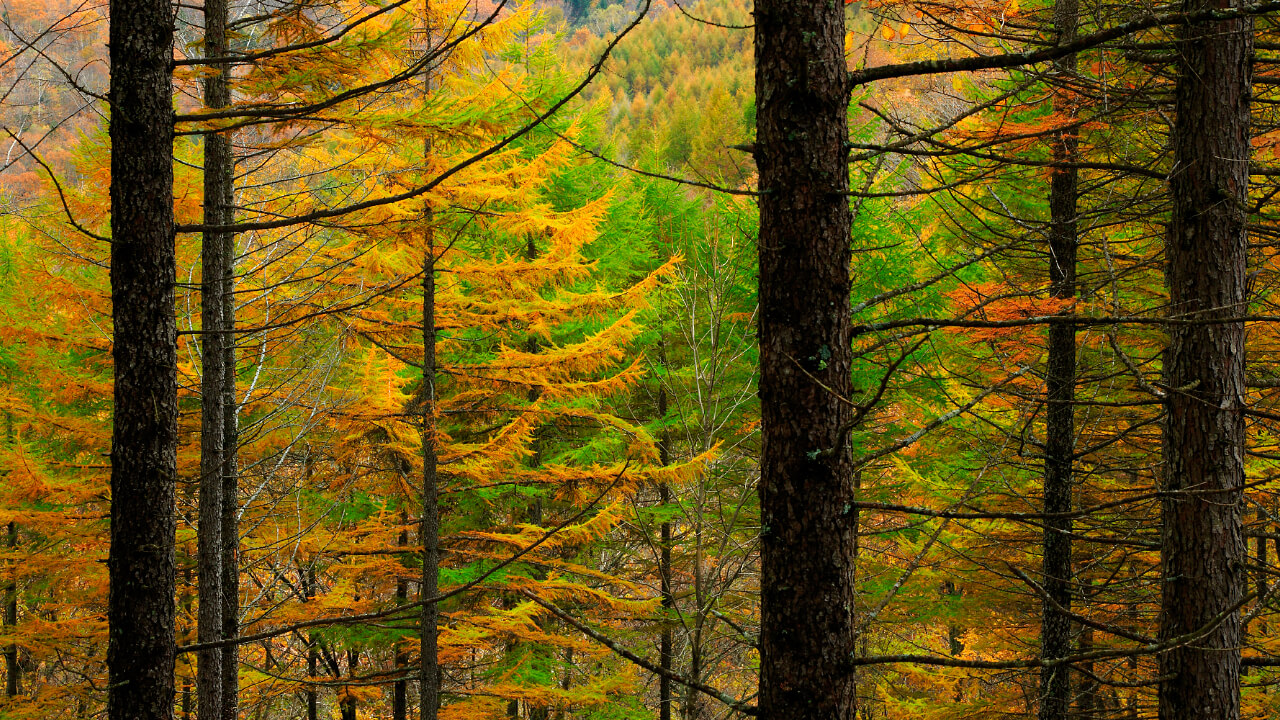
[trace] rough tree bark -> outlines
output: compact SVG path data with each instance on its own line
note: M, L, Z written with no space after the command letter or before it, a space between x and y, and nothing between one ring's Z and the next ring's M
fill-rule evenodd
M1047 407L1044 488L1044 512L1050 516L1044 526L1042 580L1046 596L1042 607L1041 654L1046 660L1065 657L1071 654L1071 619L1058 608L1068 611L1072 603L1072 519L1066 515L1072 508L1076 366L1076 324L1066 320L1049 323L1046 378ZM1065 165L1054 170L1050 183L1048 240L1050 295L1056 299L1069 299L1076 295L1078 169L1070 166L1078 161L1078 131L1073 128L1056 133L1051 142L1054 161ZM1039 718L1043 720L1066 720L1071 706L1071 671L1067 665L1043 667L1041 674ZM1057 0L1054 9L1054 27L1058 43L1071 42L1077 35L1079 0ZM1076 56L1068 55L1054 63L1055 74L1065 76L1075 74Z
M764 720L852 720L855 716L855 672L851 662L857 647L854 581L857 519L854 476L845 437L851 417L850 212L848 201L847 113L850 89L843 52L845 28L844 3L824 0L757 0L755 7L757 130L755 156L759 170L760 390L763 444L760 483L762 557L759 716Z
M222 637L231 639L239 634L240 607L238 473L238 405L236 375L234 272L235 243L233 234L229 234L223 248L223 308L222 319L226 340L223 344L225 377L222 408L224 413L223 448L222 531ZM222 658L223 667L222 720L238 720L239 679L238 644L224 646ZM228 179L226 202L228 225L233 222L231 183ZM228 140L226 178L234 177L234 165Z
M221 312L218 317L222 356L220 364L221 388L220 408L222 413L221 497L222 555L219 563L222 571L222 637L231 639L239 634L239 607L238 408L236 373L236 306L234 290L236 246L234 232L218 233L215 244L222 254L217 258L216 275L222 285L219 294ZM205 199L207 212L213 210L216 219L205 223L231 226L235 219L234 196L235 163L232 132L206 135ZM238 720L239 681L238 643L224 646L222 653L222 720ZM228 56L231 50L228 28L229 6L227 0L206 0L208 56ZM231 107L230 65L219 65L207 86L206 104L211 108Z
M111 457L111 544L109 552L108 716L112 720L169 720L173 714L175 650L175 489L177 436L175 282L172 149L174 126L171 79L173 32L170 0L112 0L109 4L111 185L111 285L114 331L114 406Z
M1246 234L1252 37L1251 19L1191 23L1180 28L1177 57L1176 115L1171 134L1173 167L1170 178L1172 213L1166 245L1166 274L1173 318L1211 322L1171 325L1164 366L1168 391L1165 404L1162 556L1163 574L1161 641L1178 643L1159 655L1159 717L1163 720L1198 718L1233 720L1239 717L1241 620L1238 605L1245 587L1245 551L1241 511L1244 451L1245 354L1243 322L1221 320L1243 314L1246 282ZM1185 0L1184 11L1203 12L1220 6L1208 0Z
M223 517L225 464L226 460L224 403L226 392L225 344L233 341L225 332L224 265L229 232L204 232L202 239L201 321L204 332L201 337L202 357L201 469L199 503L197 567L199 604L197 623L199 642L211 642L222 638L224 630L223 563L224 556ZM204 136L203 211L205 225L229 225L231 185L229 137L221 133L211 133ZM199 720L223 720L224 667L222 646L199 651L197 658L197 711ZM205 0L205 57L226 57L227 0ZM211 67L204 83L204 104L210 109L230 106L228 69L224 64Z
M421 514L419 529L422 559L419 599L422 603L419 620L420 670L419 674L420 696L419 720L437 720L440 706L441 674L438 657L438 603L427 601L438 595L440 554L439 543L440 538L438 456L435 415L437 370L435 313L436 309L435 285L436 261L433 207L424 202L423 224L422 307L423 351L422 377L418 401L423 459ZM429 52L432 44L431 0L423 0L423 52ZM423 140L424 167L432 152L432 143L429 137ZM422 76L424 93L429 93L432 85L431 73L427 69Z
M439 516L437 454L435 432L436 335L435 326L435 251L431 215L428 209L425 222L422 319L424 328L422 385L420 389L419 408L422 426L422 448L424 459L422 483L422 505L420 525L422 559L420 598L423 603L420 614L420 720L437 720L440 698L438 651L438 604L427 600L438 595L439 559Z

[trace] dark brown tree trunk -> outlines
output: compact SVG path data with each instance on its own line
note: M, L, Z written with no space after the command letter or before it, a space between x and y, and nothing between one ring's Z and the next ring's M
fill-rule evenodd
M441 671L438 658L438 630L439 610L437 602L427 602L438 595L440 554L439 545L439 484L435 410L437 371L435 314L436 310L436 252L434 240L434 212L431 206L424 202L423 222L422 307L423 354L422 376L417 409L420 414L423 463L420 533L422 562L419 600L423 603L420 612L419 626L420 652L420 703L419 720L437 720L441 701ZM430 52L433 42L430 0L423 0L423 52ZM433 151L432 140L428 137L423 140L423 159L429 160ZM432 77L428 69L422 76L424 94L432 90Z
M1198 718L1233 720L1239 717L1241 633L1239 605L1246 582L1242 511L1244 443L1245 362L1244 325L1238 321L1218 321L1244 313L1247 242L1246 233L1252 40L1251 19L1195 22L1182 26L1178 45L1171 183L1172 214L1166 246L1166 276L1174 319L1210 322L1172 325L1163 367L1167 383L1162 546L1163 580L1160 640L1177 644L1159 655L1159 717L1163 720ZM1186 0L1184 10L1197 13L1222 6L1206 0Z
M1077 373L1075 324L1068 320L1049 323L1046 377L1046 444L1044 490L1044 512L1049 516L1044 525L1042 581L1046 596L1042 606L1041 655L1044 659L1062 658L1071 655L1071 620L1064 611L1071 607L1072 559L1072 520L1068 515L1073 504L1074 400ZM1050 214L1048 236L1050 296L1056 299L1069 299L1076 295L1078 171L1073 167L1059 167L1052 173L1049 202ZM1066 665L1050 665L1041 670L1039 720L1066 720L1071 704L1071 668ZM1054 23L1058 43L1075 40L1078 22L1078 0L1058 0L1055 6ZM1055 133L1052 150L1054 161L1066 165L1078 162L1078 134L1074 128ZM1054 64L1057 74L1068 76L1075 73L1076 57L1070 54Z
M1100 708L1098 684L1094 677L1094 664L1091 660L1080 663L1081 670L1076 695L1076 716L1086 720L1095 717ZM1093 629L1089 627L1081 627L1078 648L1079 653L1083 655L1091 653L1096 650L1093 634Z
M222 503L222 561L223 583L222 636L228 639L239 635L239 552L238 469L237 456L238 440L235 371L235 353L233 335L228 334L228 342L224 344L226 359L224 366L227 370L224 412L224 464ZM239 679L238 644L224 647L222 659L223 666L222 720L238 720ZM230 294L231 283L228 279L224 297L226 301L223 317L227 329L234 329L234 301ZM229 242L228 253L234 254L234 244ZM230 272L231 262L223 266Z
M659 569L661 601L664 612L664 620L660 637L659 656L659 663L664 673L659 679L659 720L671 720L671 709L673 698L672 685L668 675L673 666L673 630L671 624L671 615L674 610L674 596L672 591L671 560L671 523L665 520L661 525ZM660 503L664 506L670 502L670 492L668 487L664 484L659 487Z
M313 681L318 672L319 657L314 636L309 634L307 638L307 677ZM317 693L314 685L306 685L305 695L307 712L307 720L318 720L318 702ZM306 569L303 579L304 602L311 600L314 596L316 591L316 577L314 564ZM309 477L310 464L308 460L307 470Z
M236 310L234 291L234 265L236 250L234 234L228 233L222 246L224 255L221 262L223 310L221 320L224 333L223 352L223 473L222 509L223 637L236 637L239 633L239 589L240 585L239 564L238 450L239 444L236 370L237 364L235 336ZM225 646L223 653L223 720L238 720L239 681L238 644ZM223 205L226 225L234 223L233 182L235 168L230 135L225 136L225 152L220 161L223 165L220 171L225 176Z
M420 614L420 720L437 720L440 700L440 670L438 662L438 607L436 603L426 601L438 595L439 557L439 518L437 457L435 417L436 363L435 296L435 258L434 235L431 228L432 214L428 207L424 220L425 229L423 271L423 375L419 395L419 411L421 418L423 465L420 535L422 558L420 600L424 601ZM430 152L430 143L425 143L426 154Z
M235 371L236 363L234 335L228 332L224 349L225 355L224 434L222 513L222 553L221 566L223 574L222 636L226 638L236 637L239 633L239 525L238 502L238 433ZM222 720L238 720L239 679L238 644L224 647L222 659ZM231 274L234 243L230 237L226 246L227 256L224 268L228 274L225 284L223 322L229 332L235 327Z
M11 703L20 691L21 669L18 662L18 643L10 641L4 648L4 655L6 671L5 694L7 703ZM10 565L10 578L5 590L3 623L10 632L16 631L18 602L17 585L17 563L15 559ZM11 554L16 552L18 532L16 523L10 522L7 526L6 546Z
M173 38L170 0L111 0L109 8L111 177L111 279L114 332L114 406L111 457L111 544L109 552L108 651L108 715L111 720L170 720L174 709L175 625L175 501L177 410L172 140L174 135L171 79Z
M659 664L664 672L659 679L659 720L671 720L672 686L669 675L673 668L673 631L671 620L675 605L672 582L671 551L672 529L670 520L664 520L660 527L659 564L660 593L664 617L660 638L659 655ZM671 464L671 446L670 431L664 426L669 405L664 380L660 380L658 391L658 416L664 423L659 442L659 459L662 466ZM659 503L664 507L670 503L670 488L664 483L659 486ZM659 358L665 369L665 345L659 340Z
M201 477L200 482L197 564L199 608L196 624L199 642L212 642L224 636L223 561L224 557L223 514L226 461L224 404L226 393L225 344L234 341L225 333L224 302L226 245L232 240L227 232L205 232L202 239L202 341ZM227 225L230 221L231 172L229 138L223 133L205 134L203 215L206 225ZM197 653L197 710L199 720L223 720L224 648L217 647ZM205 0L205 56L211 58L226 57L226 0ZM204 83L204 104L210 109L227 107L230 103L227 65L214 65Z
M408 685L407 680L399 680L393 684L392 713L392 720L407 720L408 704ZM397 643L394 659L395 666L398 670L407 667L409 658L407 653L402 643ZM408 583L402 579L397 582L396 593L397 604L404 604L408 596ZM402 529L398 537L398 544L402 547L408 547L409 541L407 530ZM401 522L407 526L408 520L407 514L402 509Z
M1258 536L1255 543L1255 591L1258 603L1263 603L1267 595L1266 591L1268 582L1267 565L1267 538ZM1268 513L1265 508L1260 505L1256 514L1257 526L1260 532L1265 532ZM1265 619L1259 618L1256 627L1257 634L1265 637L1267 633L1267 624Z
M757 0L755 7L757 134L755 156L759 171L760 394L763 444L759 491L761 507L761 609L759 717L765 720L854 720L856 704L854 658L857 646L855 614L856 492L846 437L851 416L850 232L851 214L848 202L847 115L850 92L843 50L845 31L844 3L825 0Z
M7 526L6 546L14 558L9 567L10 577L5 589L3 623L11 632L16 630L17 624L18 594L16 552L18 537L18 525L11 521ZM5 670L5 696L8 703L19 694L20 688L21 669L18 663L18 647L16 642L11 642L4 648ZM7 447L12 447L14 442L13 419L11 413L5 412L5 442Z
M354 695L348 693L344 693L339 703L341 716L341 720L357 720L358 701ZM350 678L356 676L359 659L359 650L348 650L347 654L348 662L348 674Z

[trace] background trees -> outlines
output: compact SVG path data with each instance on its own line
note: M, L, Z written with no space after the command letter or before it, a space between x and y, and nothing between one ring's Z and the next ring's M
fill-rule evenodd
M210 713L191 664L202 614L207 653L234 659L232 682L219 685L244 717L412 717L422 711L422 672L439 680L441 717L719 717L814 702L843 717L1010 715L1137 717L1199 703L1158 685L1196 660L1245 665L1242 715L1274 706L1270 575L1273 571L1271 288L1270 18L1246 32L1231 10L1059 3L892 3L774 10L726 1L654 6L574 103L563 102L640 7L629 3L229 4L227 48L199 8L178 8L173 172L175 337L176 690L171 712ZM41 281L5 283L0 351L0 580L6 716L88 715L102 710L106 530L106 423L128 419L105 395L122 326L106 323L108 278L107 145L94 117L70 112L107 89L92 37L106 26L92 8L10 5L4 15L7 145L1 271ZM1226 134L1194 123L1196 84L1176 80L1199 55L1193 30L1206 23L1258 38L1254 100ZM1183 576L1170 537L1191 548L1215 512L1239 541L1214 558L1239 560L1235 581L1188 586L1226 592L1220 605L1178 625L1161 607ZM1191 258L1165 239L1220 211L1236 224L1229 287L1210 321L1181 312L1221 263ZM1211 407L1224 414L1239 461L1221 483L1228 504L1206 500L1177 464L1209 421L1179 422ZM1194 179L1202 142L1231 137L1231 193L1187 199L1216 185ZM823 61L788 70L776 91L752 91L750 37L759 34L760 77L821 48ZM1223 377L1193 338L1227 341L1234 401L1199 397ZM1239 611L1245 655L1173 641L1232 632ZM423 607L438 611L437 674L417 643ZM422 562L420 522L439 511L439 561ZM1245 94L1248 70L1239 58L1211 75ZM801 636L828 662L787 660ZM222 577L230 611L212 612L213 576ZM239 461L215 460L217 426ZM779 401L823 404L823 410L779 412ZM821 105L827 133L801 132ZM807 184L777 179L797 167L818 177ZM437 499L420 488L434 457ZM831 621L840 631L800 632L798 624ZM803 252L797 242L821 237L831 251ZM1212 371L1183 381L1174 361ZM823 491L777 490L821 478ZM828 233L801 232L824 216ZM203 99L225 77L228 94Z

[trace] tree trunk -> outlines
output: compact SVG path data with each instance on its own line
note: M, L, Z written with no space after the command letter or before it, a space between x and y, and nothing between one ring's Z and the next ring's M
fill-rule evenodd
M393 686L392 711L392 720L407 720L408 696L408 681L403 679L395 682ZM394 658L394 665L397 670L407 668L409 657L402 643L397 643ZM408 583L402 579L397 582L396 593L397 604L404 604L408 596ZM402 529L398 536L398 544L402 547L408 547L409 541L407 530ZM407 515L402 509L401 516L401 523L407 527L408 519Z
M671 680L667 673L673 670L673 630L671 624L671 615L674 611L674 598L672 590L671 559L671 523L665 520L661 525L659 568L661 601L664 617L660 638L659 655L659 663L664 673L659 679L659 720L671 720L671 709L673 697ZM659 489L661 505L666 506L670 501L670 490L664 483ZM664 455L666 447L660 446Z
M226 638L235 638L239 633L239 554L238 467L237 456L238 442L236 386L235 379L235 349L232 334L228 333L228 342L224 343L226 376L226 390L224 408L224 458L222 518L222 560L223 584L222 635ZM222 720L238 720L239 677L238 644L224 646L222 658L223 702ZM228 278L224 292L225 305L223 317L227 330L234 329L234 300L230 293L231 282ZM234 243L228 240L228 256L234 254ZM225 267L230 274L232 265L229 257Z
M111 280L114 332L114 404L111 458L111 544L109 552L108 651L108 717L112 720L170 720L174 709L175 625L175 490L177 437L175 279L172 148L174 118L171 80L173 31L169 0L111 0L109 7L111 173Z
M1074 398L1077 371L1075 325L1070 320L1049 322L1046 379L1046 441L1044 491L1044 511L1047 515L1044 528L1042 580L1046 596L1042 606L1041 655L1044 659L1062 658L1071 655L1071 620L1063 611L1071 608L1072 554L1070 510L1072 506L1074 438ZM1048 239L1050 295L1056 299L1071 299L1076 293L1078 170L1066 166L1054 168L1051 179ZM1041 670L1039 720L1066 720L1071 704L1071 671L1068 665L1052 665ZM1059 44L1075 39L1078 22L1078 0L1058 0L1055 6L1054 23ZM1078 131L1073 128L1054 134L1052 151L1055 162L1071 165L1078 161ZM1062 75L1074 74L1077 58L1070 54L1055 63L1055 70Z
M308 679L314 681L318 671L319 656L314 635L308 633L307 640L307 673ZM314 597L316 590L316 577L314 563L306 569L303 580L304 602L310 601ZM317 693L315 685L306 685L305 695L307 712L307 720L318 720L318 712ZM308 476L310 466L308 461Z
M5 689L6 703L11 704L20 691L21 668L18 663L18 646L14 640L5 646L4 655L6 670ZM15 558L10 565L10 579L5 590L3 623L10 632L16 632L18 599L17 588L17 562ZM18 532L16 523L10 522L7 526L6 545L12 555L16 552Z
M224 409L226 376L224 345L233 340L225 333L224 310L225 245L231 240L226 232L205 232L202 239L201 325L202 366L201 463L197 560L198 598L197 636L200 642L211 642L224 637L224 577L223 498L226 454ZM224 225L228 222L231 175L229 171L230 146L225 134L211 133L204 136L203 211L205 225ZM224 648L211 648L197 653L197 711L199 720L223 720ZM226 56L227 0L205 0L205 57L215 58ZM204 101L206 108L226 108L230 103L226 65L213 66L204 83Z
M660 525L659 567L661 603L664 613L659 650L659 664L664 672L659 678L659 720L671 720L672 684L669 675L673 668L673 631L671 620L675 605L672 582L671 551L671 522L665 519ZM658 417L664 423L659 440L659 459L663 467L671 464L671 442L670 433L665 424L668 407L665 379L660 379L658 391ZM670 488L664 483L659 486L659 504L664 507L670 502ZM665 367L665 344L660 340L658 345L660 362Z
M843 51L845 4L823 0L757 0L755 7L757 134L755 155L759 171L760 400L762 413L761 514L761 611L759 717L763 720L854 720L856 702L853 658L858 645L855 617L856 492L847 443L851 368L850 277L850 209L848 203L847 114L850 91Z
M437 720L440 706L441 674L438 658L438 603L428 601L438 595L440 553L439 548L439 504L438 451L435 420L437 375L435 311L435 282L436 262L432 206L424 201L423 226L422 307L423 355L422 377L417 408L420 414L423 463L420 533L422 564L419 600L423 602L420 612L420 703L419 720ZM431 0L423 0L424 45L423 52L430 52L432 45ZM423 163L432 156L432 143L429 137L423 140ZM422 76L424 94L430 92L433 82L428 69Z
M239 589L240 585L239 562L238 451L239 444L236 370L237 364L235 335L236 321L236 307L234 291L234 265L236 254L235 235L228 232L222 245L223 255L220 267L223 284L222 294L223 308L221 320L224 333L223 352L223 432L222 505L223 637L231 638L239 635ZM232 644L223 649L223 720L238 720L239 677L238 645ZM225 138L225 151L220 172L225 177L223 202L225 224L234 223L233 182L235 168L230 133L218 137Z
M1267 538L1258 536L1255 543L1255 592L1257 596L1257 602L1260 604L1265 602L1268 581L1267 570ZM1265 533L1268 514L1265 508L1259 505L1256 515L1259 531ZM1257 621L1256 629L1258 636L1266 637L1267 632L1267 621L1261 617Z
M344 691L339 703L341 716L341 720L357 720L358 701L354 695ZM348 676L354 678L356 675L359 659L359 651L355 650L348 650L347 654L348 664Z
M1239 717L1240 603L1246 580L1241 508L1244 473L1244 324L1238 321L1172 325L1164 365L1167 384L1162 544L1163 585L1160 640L1178 644L1159 655L1159 717L1163 720L1202 718L1233 720ZM1252 40L1251 19L1195 22L1181 27L1177 56L1176 116L1172 130L1171 219L1166 247L1171 313L1177 319L1217 321L1244 313L1247 242L1246 232ZM1186 0L1185 11L1204 12L1221 6L1204 0Z
M422 314L423 330L423 374L419 395L419 412L421 416L421 437L423 457L422 500L420 528L422 559L420 598L423 602L420 614L420 720L437 720L440 700L440 673L437 650L439 613L437 603L426 601L438 595L439 557L439 518L437 456L435 416L436 350L435 312L435 251L431 209L427 208L424 219L423 298ZM424 151L430 152L430 142L424 142Z

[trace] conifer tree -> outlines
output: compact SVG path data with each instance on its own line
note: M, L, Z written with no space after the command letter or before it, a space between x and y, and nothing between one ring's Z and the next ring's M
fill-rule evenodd
M174 691L175 490L177 434L176 335L173 301L176 270L173 240L173 122L171 69L173 30L169 4L161 0L113 0L110 4L111 104L111 268L115 378L111 456L111 523L108 670L108 714L111 720L166 720L172 716Z
M235 553L226 553L226 546L238 541L236 526L225 527L225 517L234 518L235 482L227 482L236 439L227 437L226 413L233 370L226 366L235 341L225 315L234 308L234 298L230 294L234 237L224 231L205 232L202 238L201 329L202 364L201 381L201 466L200 470L198 575L199 603L199 641L207 643L236 634L224 616L238 608L225 595L236 592L233 568L223 568L227 561L235 562ZM234 720L236 702L228 679L238 674L235 645L202 650L198 662L198 710L201 720ZM210 132L204 136L203 211L205 224L218 226L231 224L233 168L229 135ZM204 84L204 104L214 110L230 106L226 0L207 0L204 9L204 53L215 62ZM228 514L223 505L233 506Z
M1072 524L1069 514L1072 508L1075 441L1076 330L1069 319L1049 324L1046 364L1046 397L1044 511L1047 517L1044 531L1042 576L1046 595L1042 612L1041 653L1045 659L1063 658L1071 653L1071 623L1067 614L1072 606ZM1076 295L1076 260L1078 249L1078 183L1079 137L1075 127L1059 131L1052 141L1055 166L1050 181L1048 243L1050 297L1067 301ZM1042 669L1039 716L1041 720L1067 720L1072 695L1071 670L1068 665L1048 666ZM1070 42L1076 37L1080 11L1078 0L1058 0L1054 6L1053 18L1056 43ZM1055 71L1068 75L1076 70L1076 57L1069 55L1054 62ZM1064 105L1071 102L1063 91Z
M1172 212L1166 246L1166 273L1173 323L1163 369L1167 391L1163 449L1162 602L1161 640L1170 646L1159 655L1160 679L1159 715L1163 720L1198 715L1231 719L1239 717L1241 625L1240 604L1246 581L1241 499L1245 481L1245 366L1244 323L1238 320L1246 301L1247 222L1252 36L1251 18L1188 22L1177 42L1175 116L1171 137L1173 167L1170 178ZM1209 9L1210 5L1188 1L1183 8L1191 12Z
M844 60L845 14L843 3L757 1L755 11L757 134L754 153L759 172L760 391L763 441L759 487L761 520L761 605L759 717L769 720L802 717L818 720L853 720L856 716L854 657L857 647L856 599L857 501L847 438L851 419L850 226L847 117L850 91Z

